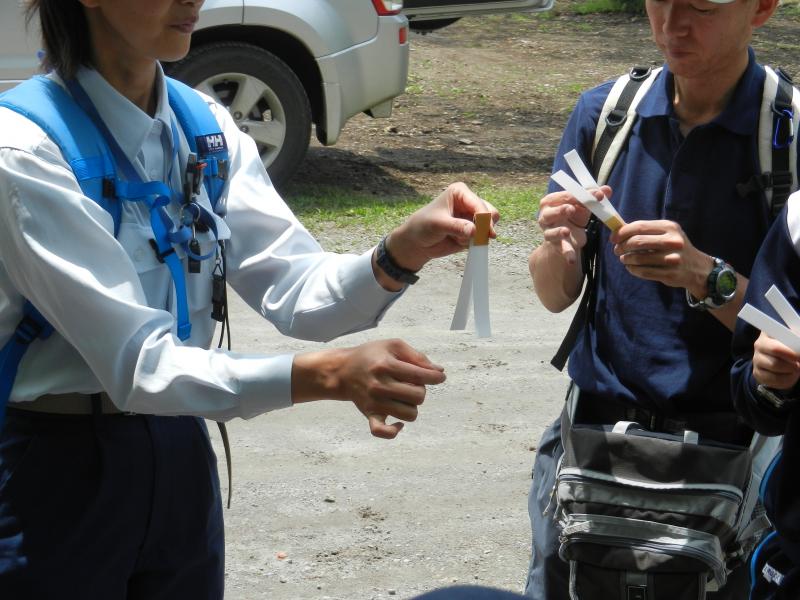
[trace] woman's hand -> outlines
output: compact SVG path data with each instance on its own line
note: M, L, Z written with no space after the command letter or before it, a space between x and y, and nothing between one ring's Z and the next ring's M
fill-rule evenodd
M296 355L294 361L292 375L292 396L295 403L328 398L351 401L367 417L372 435L388 439L396 437L406 421L415 421L418 415L418 407L424 402L427 386L442 383L445 379L444 369L434 363L400 339L369 342L352 348L336 349ZM395 417L399 422L387 423L387 417Z
M479 197L463 183L454 183L449 186L435 199L415 212L401 225L389 234L386 245L387 251L399 266L414 272L418 271L431 259L447 256L460 251L467 247L475 231L473 218L476 213L489 212L493 216L489 234L491 238L497 237L493 226L500 218L499 212L489 203Z

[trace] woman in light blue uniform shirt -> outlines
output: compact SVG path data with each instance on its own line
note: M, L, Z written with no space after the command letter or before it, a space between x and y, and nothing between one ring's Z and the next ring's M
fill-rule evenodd
M201 261L200 273L185 273L192 331L184 342L176 334L176 301L171 273L150 248L150 210L141 202L123 202L118 235L111 215L84 194L55 142L31 121L6 108L0 109L0 345L12 337L27 298L55 329L51 338L34 341L21 363L11 391L7 418L0 436L0 596L4 598L193 599L223 597L223 529L216 463L202 418L224 421L318 399L351 400L367 418L373 435L390 438L416 416L427 386L444 381L443 369L400 340L371 342L357 347L275 356L237 354L211 348L215 322L210 318L213 260ZM221 200L226 216L213 215L219 240L225 240L228 282L244 300L286 335L320 341L374 326L428 260L462 250L474 232L473 213L494 209L457 183L385 237L385 245L359 256L326 253L300 224L272 187L253 141L239 130L224 108L205 98L228 142L229 174ZM186 54L202 0L30 0L27 14L41 20L49 79L83 89L94 111L139 177L179 188L189 152L184 133L175 128L160 60L176 61ZM196 234L203 250L216 247L210 232ZM177 224L181 205L174 200L165 210ZM195 201L212 211L204 188Z

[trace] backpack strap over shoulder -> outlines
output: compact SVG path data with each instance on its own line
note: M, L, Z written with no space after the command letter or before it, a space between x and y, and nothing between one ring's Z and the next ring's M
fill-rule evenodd
M636 120L638 104L650 88L653 82L662 69L649 66L634 66L629 73L617 79L606 99L597 124L591 162L596 180L602 185L606 183L620 151L625 144Z
M218 202L227 179L229 155L226 141L218 123L206 102L190 87L172 78L167 78L167 82L170 105L177 118L184 133L191 151L196 154L199 162L204 164L204 182L212 207L217 214L224 214L224 207L218 207Z
M114 142L85 93L75 81L66 82L70 92L49 77L37 76L0 95L0 105L16 112L38 125L58 147L74 174L84 194L105 209L113 217L115 237L119 233L122 200L138 200L142 197L160 196L149 203L157 257L168 266L175 285L178 308L178 336L182 341L190 337L190 324L182 264L172 247L183 241L174 230L174 225L163 209L163 204L171 199L172 193L162 182L138 182L138 176L128 168L125 181L118 180L116 168L127 166L116 164L114 149L109 144ZM219 215L224 211L217 206L228 174L228 151L224 136L208 105L189 87L174 80L168 80L170 104L184 132L191 150L199 158L197 172L202 172L211 204ZM30 302L25 301L23 316L11 338L0 351L0 422L4 412L19 365L26 350L34 339L48 337L53 329ZM203 220L209 228L216 229L211 217ZM208 256L191 256L201 261Z
M55 81L43 76L36 76L0 95L0 106L13 110L38 125L61 149L62 154L72 170L84 194L96 202L110 214L114 221L114 235L118 234L121 217L121 204L114 194L115 169L110 150L88 117L67 92Z
M119 230L121 215L121 205L114 195L115 168L109 150L102 138L95 134L95 128L85 114L57 82L42 76L37 76L0 95L0 105L20 114L40 127L60 148L64 158L72 170L84 194L95 201L113 217L115 236ZM52 334L53 328L33 305L27 299L23 306L23 316L11 337L0 351L0 428L3 421L5 410L19 366L26 351L36 339L46 339Z
M772 220L780 213L789 195L798 188L796 132L800 123L800 92L793 87L791 80L784 71L765 66L766 76L762 98L759 123L759 172L757 187L764 193Z
M605 184L621 150L625 145L637 117L636 108L662 69L658 68L636 66L616 81L605 101L598 120L592 152L592 171L599 184ZM581 253L582 269L586 279L582 296L567 332L551 362L559 371L563 370L569 356L577 340L578 334L593 312L596 265L598 254L600 222L592 215L586 228L587 242Z

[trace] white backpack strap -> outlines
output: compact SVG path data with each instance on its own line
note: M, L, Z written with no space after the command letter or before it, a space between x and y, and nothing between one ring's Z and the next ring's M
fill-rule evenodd
M592 165L596 180L601 185L606 183L616 160L629 135L636 118L636 108L662 69L661 67L654 69L650 67L634 67L629 73L621 77L616 81L604 103L597 125L592 152Z
M764 191L772 217L776 216L785 202L789 192L798 190L797 157L797 134L800 123L800 92L769 66L765 66L766 77L762 95L758 131L759 167L762 178L766 183ZM774 146L782 141L775 138L777 125L775 104L779 94L792 96L783 99L791 103L791 117L789 133L792 137L788 143L788 152L778 156L785 156L784 161L788 160L788 165L773 166L774 158L779 151ZM773 172L776 168L791 175L791 180L781 181L779 172L777 179ZM778 203L774 202L774 190L776 186L783 186L784 191L779 194ZM789 186L788 192L785 186Z

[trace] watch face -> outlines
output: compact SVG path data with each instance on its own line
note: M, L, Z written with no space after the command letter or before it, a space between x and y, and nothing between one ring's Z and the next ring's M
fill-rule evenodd
M719 274L717 279L716 286L718 293L726 299L731 297L735 294L736 288L736 274L731 270L727 269L723 269Z

